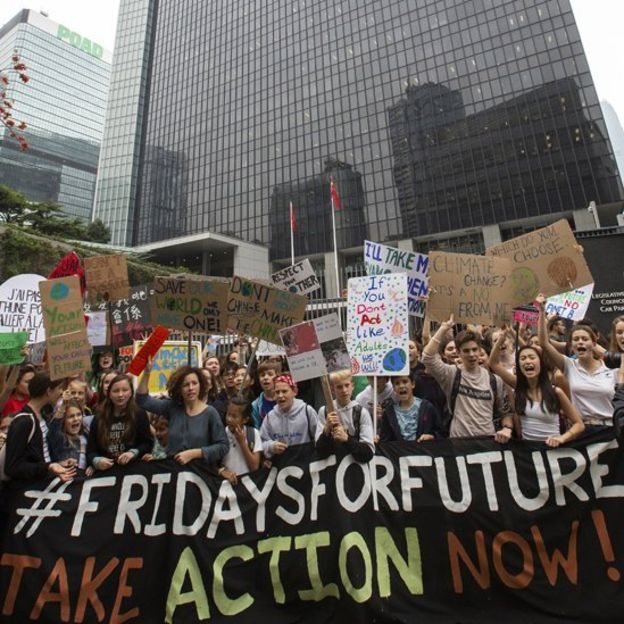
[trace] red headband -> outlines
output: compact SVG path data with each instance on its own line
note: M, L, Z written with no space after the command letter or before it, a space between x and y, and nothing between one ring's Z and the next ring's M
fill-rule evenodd
M290 374L283 374L278 376L274 380L274 384L279 382L287 384L292 390L297 391L297 385Z

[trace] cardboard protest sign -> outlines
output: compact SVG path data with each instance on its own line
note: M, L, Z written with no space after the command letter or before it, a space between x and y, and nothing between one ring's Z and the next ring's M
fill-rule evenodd
M45 338L39 288L39 283L46 278L36 274L20 274L9 279L0 286L0 330L5 331L29 331L28 343L42 342Z
M409 373L408 351L409 331L408 325L407 278L406 274L387 274L383 275L354 278L348 280L347 345L351 358L351 366L353 374L372 375L400 375Z
M226 328L226 306L228 298L229 284L227 280L212 279L197 277L184 277L164 276L155 278L153 287L154 293L150 300L151 306L151 320L156 325L162 325L173 329L203 333L224 332Z
M77 332L85 329L85 319L83 309L79 278L75 276L71 276L41 281L39 285L44 325L48 339L55 336Z
M87 314L88 321L87 326L87 333L91 346L105 346L110 344L109 338L108 317L107 312L101 311L97 311L88 313Z
M301 295L306 295L319 289L320 283L309 260L305 259L295 264L278 271L271 276L271 280L277 288Z
M88 298L89 302L107 301L126 298L128 295L129 283L126 257L122 254L112 254L89 257L85 258L84 263Z
M594 285L593 283L586 286L548 298L545 305L545 312L548 314L555 314L566 319L577 321L583 319L586 315L592 296Z
M152 370L149 382L149 393L156 395L167 393L167 383L174 371L188 363L188 341L165 341L161 346L153 359L152 366ZM191 344L191 365L197 367L202 365L202 347L200 341L193 341ZM134 347L135 356L146 342L144 341L136 341Z
M91 370L91 355L92 349L85 329L73 332L67 334L50 336L47 341L48 359L51 380L61 379L70 376Z
M567 220L563 219L551 225L492 247L486 250L486 255L509 259L513 262L511 280L513 287L513 305L520 305L532 302L539 293L549 296L573 290L594 281L583 255L582 249L577 243Z
M28 359L30 363L36 366L43 365L45 361L46 353L46 342L39 342L37 343L31 343L28 345L29 351Z
M427 273L429 260L427 255L422 254L396 248L366 240L364 247L364 261L367 275L394 273L405 273L408 277L408 290L409 314L418 317L424 317L425 303L422 298L428 294L428 280Z
M28 336L29 336L28 332L11 332L9 333L0 333L0 364L5 365L14 365L22 363L24 359L22 352L23 347L27 344Z
M438 252L430 252L429 257L429 299L427 305L428 314L433 320L444 321L453 313L456 323L474 323L497 324L510 321L512 317L513 299L512 286L510 277L512 262L508 259L473 255Z
M227 304L228 322L228 327L238 333L254 337L278 344L280 343L279 330L303 321L307 299L303 296L280 290L262 283L235 276L232 280Z

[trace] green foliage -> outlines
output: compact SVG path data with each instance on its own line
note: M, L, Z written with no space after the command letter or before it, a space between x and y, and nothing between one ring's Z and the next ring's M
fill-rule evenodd
M0 185L0 222L7 223L20 223L20 219L23 217L27 204L25 197L20 193L4 185Z
M88 225L87 230L87 234L88 240L95 242L102 243L106 244L106 243L110 242L111 236L110 230L100 219L96 219Z
M82 257L114 253L107 249L93 248L67 242L51 237L31 234L18 227L12 226L0 227L0 282L22 273L34 273L45 276L49 274L63 256L73 249ZM127 255L128 271L130 284L135 285L151 283L157 275L167 275L177 273L189 273L188 269L167 267L145 261L138 256Z

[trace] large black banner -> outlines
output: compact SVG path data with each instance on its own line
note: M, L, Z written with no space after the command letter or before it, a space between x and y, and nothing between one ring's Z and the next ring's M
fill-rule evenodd
M202 471L201 467L179 468L174 462L142 463L67 485L54 481L21 486L11 483L0 567L1 619L5 622L136 622L142 624L209 622L267 623L402 622L486 623L491 622L619 622L624 616L624 462L617 441L609 434L601 434L556 450L537 443L512 443L504 447L490 440L395 443L382 446L369 466L355 463L350 456L318 458L309 446L292 449L270 468L242 478L235 487Z

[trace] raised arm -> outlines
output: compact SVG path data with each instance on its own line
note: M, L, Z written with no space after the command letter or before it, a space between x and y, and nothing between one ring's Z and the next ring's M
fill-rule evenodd
M565 356L556 349L552 344L548 335L547 324L545 312L545 300L544 296L540 294L536 299L539 309L539 336L540 344L549 360L554 367L564 370L565 362Z
M515 389L517 380L516 376L500 364L500 348L506 339L507 335L505 331L501 331L497 341L493 346L492 350L489 357L489 368L503 380L506 384Z
M454 322L452 313L448 320L441 323L439 327L431 339L426 344L423 349L423 355L432 357L438 354L438 350L441 343L442 339L453 326Z

